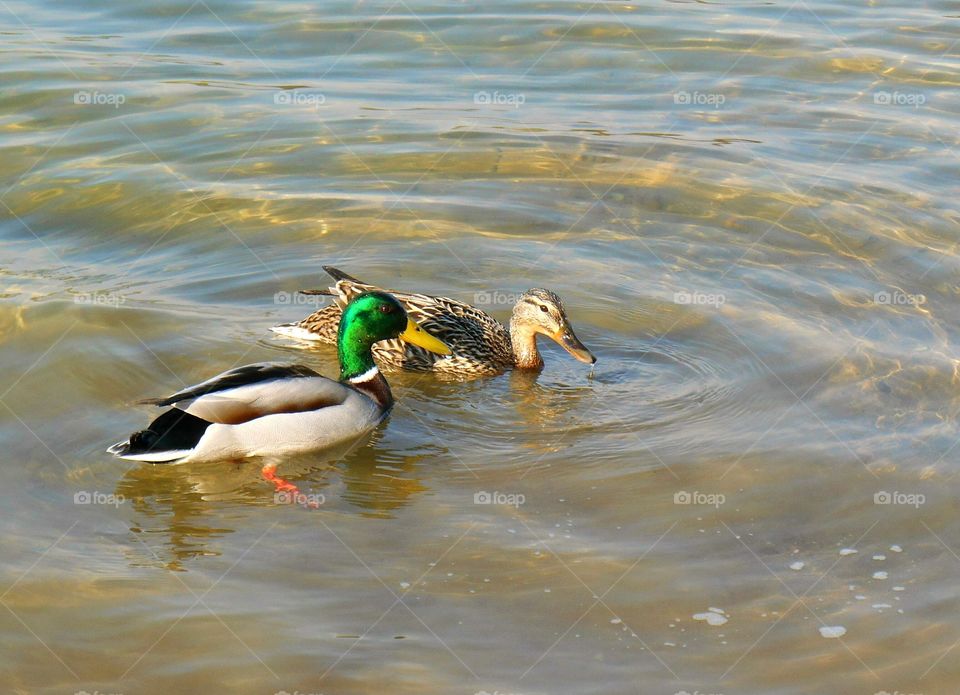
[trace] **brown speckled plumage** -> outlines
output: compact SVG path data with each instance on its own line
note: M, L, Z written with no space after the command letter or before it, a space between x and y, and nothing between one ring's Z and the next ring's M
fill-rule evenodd
M373 348L374 358L381 367L468 376L497 374L513 366L540 368L542 360L536 349L535 332L543 333L559 340L546 329L566 330L576 343L591 360L575 355L584 361L593 361L592 355L577 340L569 326L559 297L548 290L535 289L523 294L515 308L510 330L481 310L454 299L386 290L400 301L410 317L425 330L445 343L453 351L452 355L442 356L396 339L376 343ZM329 294L335 301L295 324L288 324L275 328L279 332L292 328L308 331L310 340L335 344L342 309L352 298L361 293L381 289L350 276L330 266L323 267L337 282L326 291L308 291L312 294Z

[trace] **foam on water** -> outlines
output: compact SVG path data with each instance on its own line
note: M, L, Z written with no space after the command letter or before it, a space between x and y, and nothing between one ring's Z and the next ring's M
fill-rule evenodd
M823 626L819 628L820 635L825 638L831 639L843 637L847 631L845 627L841 626Z
M715 626L723 625L728 622L729 617L722 609L710 607L707 612L695 614L692 616L694 620L705 621L708 625Z

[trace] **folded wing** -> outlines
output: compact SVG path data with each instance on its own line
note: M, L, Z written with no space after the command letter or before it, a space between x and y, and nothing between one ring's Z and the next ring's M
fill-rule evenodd
M351 391L349 387L320 375L307 367L299 365L280 365L273 363L258 363L230 370L201 383L182 390L166 398L148 401L159 406L172 406L210 423L239 424L270 414L310 411L343 403Z

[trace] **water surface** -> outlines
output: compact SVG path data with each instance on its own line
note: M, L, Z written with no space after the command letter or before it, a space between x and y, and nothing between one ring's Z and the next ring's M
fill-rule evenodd
M162 2L67 2L0 2L0 235L0 423L3 544L0 674L9 691L27 693L299 692L304 693L802 693L951 692L958 679L960 528L956 514L957 328L958 13L953 3L705 2ZM317 511L276 503L255 462L161 467L117 463L102 450L152 415L135 400L169 392L236 365L262 360L303 361L330 375L337 370L332 349L303 350L266 330L314 310L293 292L325 284L324 262L388 287L452 295L508 319L511 296L535 285L560 293L579 335L600 359L593 370L545 344L545 371L461 383L408 374L390 376L399 402L387 424L359 447L282 462L280 472L324 501ZM508 494L523 504L475 504L481 492Z

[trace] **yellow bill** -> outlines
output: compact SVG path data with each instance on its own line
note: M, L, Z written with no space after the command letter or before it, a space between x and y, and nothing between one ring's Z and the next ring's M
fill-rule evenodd
M411 344L416 345L432 352L442 355L449 355L453 353L448 346L438 339L425 331L422 327L408 317L407 326L404 332L399 335L400 339Z

